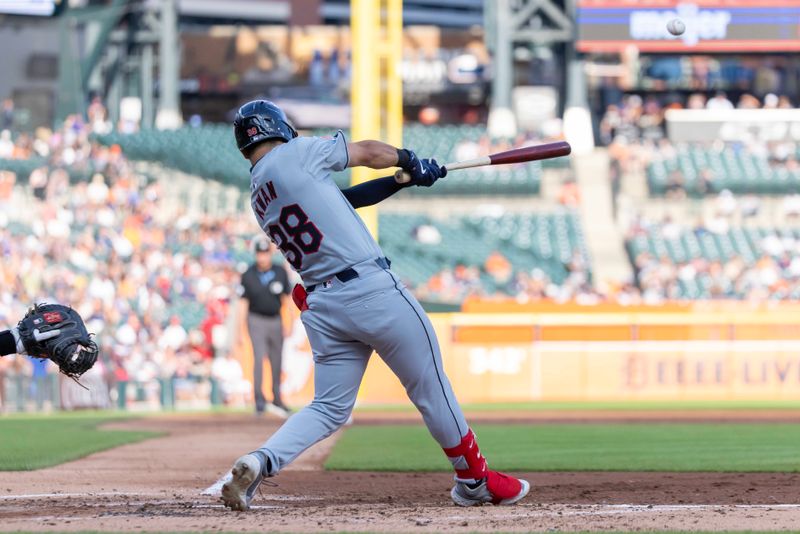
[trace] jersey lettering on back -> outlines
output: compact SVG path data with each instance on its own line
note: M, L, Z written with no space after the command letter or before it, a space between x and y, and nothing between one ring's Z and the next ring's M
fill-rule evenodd
M260 226L282 252L292 267L298 271L306 284L323 282L342 270L361 262L382 256L382 252L362 221L331 178L331 172L344 170L348 162L347 145L343 134L340 130L333 138L299 137L278 146L256 163L251 172L251 204Z
M253 208L258 218L261 219L265 216L265 211L269 203L277 197L273 183L270 181L258 188L253 199Z

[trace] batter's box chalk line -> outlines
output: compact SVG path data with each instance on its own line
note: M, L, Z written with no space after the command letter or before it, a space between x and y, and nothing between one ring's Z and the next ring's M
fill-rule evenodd
M600 516L643 515L687 511L704 511L725 510L730 512L741 511L772 511L777 512L791 510L800 510L800 504L758 504L744 505L722 504L653 505L633 504L583 505L552 504L544 505L544 509L539 509L543 505L533 504L518 504L516 513L491 514L491 519L542 518L573 516ZM465 514L440 517L444 520L455 521L470 518Z
M201 492L201 495L208 496L221 496L221 490L223 485L232 479L232 473L229 471L221 477L213 484Z
M223 485L232 479L232 474L229 470L226 474L221 477L213 484L201 492L200 495L207 496L217 497L221 495L221 490ZM323 497L315 497L292 495L282 495L270 494L265 492L261 498L266 500L287 501L302 501L323 500Z
M34 499L74 498L77 497L87 498L94 497L118 497L122 498L139 497L162 497L164 493L146 492L53 492L51 493L38 493L24 494L6 495L0 496L0 502L7 501Z

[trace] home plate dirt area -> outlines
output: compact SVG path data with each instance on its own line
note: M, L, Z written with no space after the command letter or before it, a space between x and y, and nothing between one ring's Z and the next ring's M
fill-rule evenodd
M227 472L235 457L258 446L280 423L247 415L173 415L113 422L115 428L163 431L164 436L98 453L80 460L34 472L0 472L0 530L205 531L288 531L453 532L582 530L771 530L797 528L800 523L800 473L636 473L598 472L518 473L532 482L532 493L516 507L458 508L450 502L451 474L443 473L324 472L321 465L337 436L306 452L296 463L263 486L251 512L236 513L223 509L217 496L202 494ZM507 419L536 421L616 420L631 415L642 421L641 414L539 412L523 417L510 413ZM370 413L356 418L356 424L378 424L385 420L418 422L415 415ZM680 412L648 413L649 419L682 420ZM747 414L707 414L710 420L749 418ZM799 419L784 412L772 416L760 411L759 419ZM472 421L481 421L482 414L473 414ZM488 419L504 419L503 415L493 414ZM686 418L698 421L696 411Z

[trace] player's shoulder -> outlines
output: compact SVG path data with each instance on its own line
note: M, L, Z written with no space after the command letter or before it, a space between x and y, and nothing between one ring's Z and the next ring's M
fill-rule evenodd
M346 140L346 136L342 130L339 130L328 135L312 136L304 136L293 139L290 143L294 143L296 147L310 150L322 144L329 144L331 141Z

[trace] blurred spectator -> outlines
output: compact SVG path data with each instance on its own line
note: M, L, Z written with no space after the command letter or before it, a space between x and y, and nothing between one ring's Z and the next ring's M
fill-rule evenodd
M734 108L733 103L728 99L724 91L719 91L710 99L707 101L706 108L710 110L729 110Z
M92 177L91 182L86 189L87 198L92 205L103 205L107 202L109 195L109 189L105 182L103 175L99 173L95 173Z
M186 329L182 326L180 317L175 315L170 318L169 325L164 330L159 341L160 346L165 349L178 350L186 343L188 336Z
M0 159L10 159L14 152L14 143L12 139L10 130L5 129L0 132Z
M250 391L251 385L244 377L243 370L239 361L233 357L231 353L215 358L211 367L211 375L217 382L221 392L223 403L228 406L235 405L244 405Z
M321 51L317 49L315 49L312 54L312 58L309 64L309 82L311 86L320 86L324 84L325 80L325 69Z
M93 97L91 102L87 109L87 118L92 132L101 134L110 131L111 126L108 120L108 113L99 96Z
M427 245L436 245L440 243L442 239L440 232L435 226L427 224L421 224L413 229L412 236L417 242Z
M577 181L574 179L567 179L562 184L559 193L559 203L564 206L570 208L577 208L580 203L580 190Z
M513 271L510 263L498 250L494 250L487 258L484 265L485 271L498 283L504 283L509 280Z
M11 97L3 100L1 109L0 110L0 129L4 130L13 128L15 120L15 116L14 103Z

